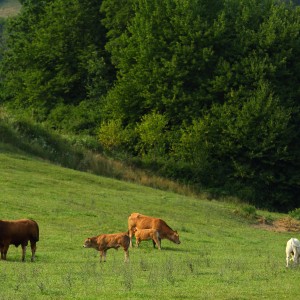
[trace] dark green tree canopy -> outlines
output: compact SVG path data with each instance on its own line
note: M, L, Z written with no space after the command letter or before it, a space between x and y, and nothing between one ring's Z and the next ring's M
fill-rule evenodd
M5 22L5 31L1 40L0 101L4 104L60 129L75 132L99 133L99 140L105 150L136 157L144 163L153 165L163 175L206 188L225 191L238 196L258 206L284 210L296 207L300 190L299 133L300 66L298 60L300 53L300 10L297 1L265 0L91 0L55 0L41 1L27 0L22 2L22 11L18 16Z

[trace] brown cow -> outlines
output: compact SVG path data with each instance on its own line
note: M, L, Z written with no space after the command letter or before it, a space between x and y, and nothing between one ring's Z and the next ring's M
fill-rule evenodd
M28 244L28 241L30 241L32 254L31 261L34 261L35 257L36 248L36 244L39 240L39 229L38 225L34 220L22 219L23 220L8 221L0 220L0 241L1 259L6 260L6 256L10 245L12 244L18 247L20 244L22 247L22 261L25 261L26 248Z
M150 240L152 240L157 245L158 249L162 250L161 249L159 237L159 234L157 230L155 229L139 229L135 228L134 233L136 240L136 246L138 247L141 241Z
M135 228L142 229L155 229L158 231L159 235L159 241L161 244L161 239L168 239L173 242L177 244L180 244L179 236L177 232L177 231L172 230L166 223L166 222L161 219L147 216L137 213L133 213L129 216L128 221L128 227L130 242L130 247L132 247L132 237L134 233ZM155 243L153 240L153 245L155 248Z
M115 234L102 234L94 237L88 238L84 241L84 243L83 247L88 248L93 248L99 251L100 251L100 262L102 262L102 257L106 262L106 254L107 250L112 248L117 249L121 246L124 250L125 254L125 262L129 262L129 254L128 247L129 249L130 240L128 234L129 233L119 233Z

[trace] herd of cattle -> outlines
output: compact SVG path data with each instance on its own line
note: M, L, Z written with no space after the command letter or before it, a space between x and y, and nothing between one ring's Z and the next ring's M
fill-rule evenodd
M136 240L136 246L138 247L140 242L144 240L152 240L154 247L156 246L161 250L161 239L168 239L176 244L180 244L178 232L171 229L163 219L146 216L138 213L132 213L128 218L128 231L123 233L109 234L102 234L94 237L88 238L84 241L83 247L88 248L94 248L100 252L100 263L102 260L106 261L106 254L107 250L112 248L117 249L121 246L125 253L125 261L129 261L129 247L132 247L132 237L135 236ZM22 261L25 261L26 248L30 240L31 250L32 252L31 261L35 260L36 244L39 240L39 229L38 225L34 220L22 219L23 220L9 221L0 220L0 241L1 259L5 261L9 245L22 246Z
M117 249L122 247L125 253L125 262L129 261L129 247L132 247L132 237L135 236L137 248L142 240L152 240L154 248L156 246L161 250L161 239L168 239L176 244L180 244L178 232L171 229L163 219L146 216L138 213L132 213L128 218L128 231L123 233L109 234L102 234L94 237L88 238L84 241L83 247L88 248L94 248L100 252L100 263L102 260L106 261L106 254L107 250L112 248ZM22 219L23 220L9 221L0 220L0 241L1 259L5 261L9 245L22 246L22 261L25 261L26 250L29 240L30 242L32 252L31 261L35 260L36 244L39 240L39 229L38 225L34 220ZM290 260L293 260L294 264L298 264L300 257L300 241L294 237L287 241L286 250L286 266L289 267Z

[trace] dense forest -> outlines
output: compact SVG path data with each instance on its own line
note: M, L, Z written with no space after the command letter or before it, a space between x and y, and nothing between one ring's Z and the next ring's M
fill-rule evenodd
M273 0L70 0L22 0L22 10L16 17L1 21L0 84L0 103L16 115L33 119L61 132L94 136L106 154L124 159L130 159L140 166L150 168L161 175L201 188L237 196L257 206L276 210L287 211L299 206L300 182L300 110L300 34L300 8L296 2Z

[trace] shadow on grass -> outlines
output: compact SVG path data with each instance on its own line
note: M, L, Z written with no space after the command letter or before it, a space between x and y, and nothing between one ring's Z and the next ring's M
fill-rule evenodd
M160 251L166 251L181 252L186 252L186 250L181 248L166 247L162 246L161 245L162 250Z

